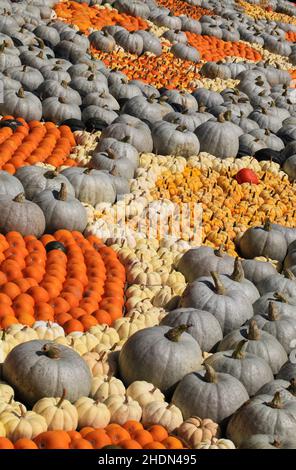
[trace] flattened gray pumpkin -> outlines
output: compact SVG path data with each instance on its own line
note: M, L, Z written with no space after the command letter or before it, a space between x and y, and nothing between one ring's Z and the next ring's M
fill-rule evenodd
M84 360L72 349L63 345L45 340L33 340L21 344L15 347L8 355L3 365L3 375L5 379L14 389L20 398L26 404L33 406L40 399L44 397L62 397L65 388L66 392L65 398L74 403L80 396L88 396L91 388L91 376L89 368Z
M245 387L249 395L252 396L256 394L261 387L273 379L273 373L270 367L266 361L260 357L245 351L248 340L242 340L236 344L236 348L227 351L219 352L213 354L206 359L206 363L210 365L218 372L230 374L238 379Z
M287 244L284 236L277 230L272 229L270 221L267 219L262 227L252 227L246 230L246 231L239 240L239 248L244 258L253 258L263 256L274 260L283 261L286 255L287 249Z
M0 233L6 234L11 231L19 231L23 236L34 235L38 238L45 232L45 218L41 209L34 203L25 199L24 193L21 193L13 198L7 195L0 195L0 211L1 215L0 220Z
M255 434L268 434L277 435L280 440L295 439L296 429L296 401L282 401L280 392L276 392L274 396L266 395L259 395L255 397L249 402L244 405L238 412L233 415L227 427L227 437L234 442L236 446L240 446L243 441Z
M243 384L237 379L229 374L221 373L214 370L212 366L205 364L207 370L188 374L181 380L176 389L172 398L172 403L179 407L185 420L192 416L197 416L201 418L208 418L219 424L229 417L250 398Z
M241 327L240 329L234 330L225 336L218 346L218 351L226 351L234 348L239 341L248 340L246 347L246 351L262 358L269 364L274 374L278 373L280 369L287 360L287 355L284 349L277 339L269 333L266 332L259 329L255 320L251 318L249 325Z
M181 307L190 307L208 311L214 315L219 322L224 334L228 334L243 324L252 317L253 313L252 305L249 299L242 291L241 287L237 287L233 285L225 287L217 273L212 272L210 277L203 277L196 280L187 286L181 297L180 304ZM230 345L227 349L231 349L234 345Z
M67 193L67 187L65 183L61 183L59 191L55 190L45 190L39 193L34 197L34 201L42 210L45 216L46 224L46 231L52 233L60 229L75 230L83 232L87 224L87 211L80 201Z
M119 355L119 369L120 375L126 386L137 380L143 380L152 383L164 393L169 394L180 380L187 374L200 369L202 358L200 347L194 338L186 332L187 328L184 324L175 328L171 328L167 326L157 326L140 330L131 336L123 346Z

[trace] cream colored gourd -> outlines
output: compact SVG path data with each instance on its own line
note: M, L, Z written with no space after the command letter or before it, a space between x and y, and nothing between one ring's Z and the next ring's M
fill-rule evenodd
M110 412L111 416L110 422L116 423L121 425L130 420L140 421L142 414L142 410L138 402L127 396L117 395L111 395L103 402L108 408Z
M162 392L152 384L148 382L144 381L134 381L127 389L126 394L134 400L137 401L142 408L152 401L164 401L165 398Z
M33 328L36 332L38 336L38 339L43 340L53 340L61 336L65 336L64 330L63 329L59 324L50 322L40 321L38 321L33 324Z
M223 439L211 438L213 439L203 442L202 442L195 448L198 449L234 449L236 448L234 444L231 440L227 439Z
M88 332L85 333L78 337L80 338L74 338L74 345L77 341L77 344L81 345L81 350L83 344L87 352L88 352L92 350L98 343L99 345L99 339L94 335ZM67 336L70 337L70 335Z
M93 334L98 340L100 344L103 344L111 348L114 344L118 342L120 338L119 338L118 334L114 328L106 326L107 325L97 325L95 326L94 326L89 329L89 333Z
M93 351L87 353L82 356L85 361L88 365L92 373L93 377L111 374L116 372L116 365L115 361L111 360L109 353L106 351L99 353Z
M90 426L99 429L103 428L109 424L111 415L110 412L105 404L88 397L81 397L75 404L76 409L78 414L78 428L80 429L83 427Z
M0 381L0 400L2 400L8 403L14 398L14 391L12 387L5 382Z
M120 340L128 338L133 334L138 331L144 328L145 328L145 324L141 319L137 319L137 320L133 317L124 317L117 319L114 323L114 327L116 330L119 336Z
M133 285L129 287L128 288L125 292L127 299L132 299L135 297L138 299L142 300L152 298L153 294L153 293L150 288L146 287L143 285Z
M163 287L158 294L155 295L152 300L152 304L157 307L165 307L171 299L173 295L173 293L171 287L167 286L163 286Z
M47 425L48 430L62 430L66 431L75 430L78 424L78 413L76 407L69 401L65 399L66 390L64 393L61 398L47 397L41 399L36 402L32 410L45 418Z
M39 339L38 336L37 332L34 329L27 326L22 326L22 328L15 332L13 334L14 339L16 340L18 344L29 341ZM7 331L9 334L9 329Z
M183 417L181 412L179 408L174 405L168 403L164 401L152 401L143 407L142 423L146 425L159 424L163 426L167 429L169 433L173 432L180 426L183 421Z
M149 287L151 285L162 285L162 283L161 278L159 274L155 272L149 272L149 267L144 268L144 271L142 264L138 261L127 273L127 282L130 284L137 284L144 285Z
M26 406L21 403L17 401L14 401L13 398L11 398L8 403L2 399L0 399L0 415L4 412L15 412L18 414L20 411L20 407L22 407L22 410L26 411Z
M219 425L210 419L202 419L198 417L191 417L182 423L180 427L177 430L177 435L191 448L195 449L200 443L206 441L210 441L214 437L219 437L220 433Z
M18 413L14 411L4 411L1 415L1 421L5 428L7 438L14 442L22 438L33 439L39 434L47 430L47 425L46 421L44 417L38 414L33 411L26 411L22 405Z
M126 314L126 317L132 317L135 319L133 320L138 320L145 325L145 328L153 326L159 324L159 310L157 309L150 309L152 310L147 313L143 313L139 308L139 310L135 308Z
M124 396L126 391L125 387L122 381L112 376L104 376L100 377L95 377L92 379L92 383L90 395L94 400L97 400L102 402L106 400L110 395L120 395Z

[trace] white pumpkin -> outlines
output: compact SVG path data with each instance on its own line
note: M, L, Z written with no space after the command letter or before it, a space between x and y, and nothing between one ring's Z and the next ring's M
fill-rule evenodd
M127 389L126 394L134 400L136 400L142 408L151 402L156 401L164 401L164 396L162 392L152 384L148 382L144 381L134 381Z
M90 396L94 399L102 402L106 400L110 395L120 395L124 396L126 391L125 387L122 381L112 376L99 376L93 378L92 381Z
M39 434L47 430L47 425L46 421L44 417L32 411L25 411L26 408L20 407L20 411L18 415L15 411L4 411L1 415L1 421L5 428L7 438L14 442L21 438L33 439Z
M121 425L130 420L140 421L142 414L142 410L138 402L127 396L117 395L111 395L103 402L108 408L110 412L111 416L111 422L121 424Z
M47 424L48 430L62 430L66 431L75 430L78 424L78 413L76 407L69 401L65 399L65 391L61 398L50 397L50 398L45 397L39 400L34 404L33 411L34 411L45 418Z
M152 401L143 407L142 423L146 425L159 424L165 427L170 433L175 431L179 427L183 421L183 417L181 412L179 408L174 405L168 403L164 401Z
M78 413L78 429L89 426L98 429L104 428L109 424L110 420L111 414L108 408L105 404L88 397L81 397L76 401L75 406Z

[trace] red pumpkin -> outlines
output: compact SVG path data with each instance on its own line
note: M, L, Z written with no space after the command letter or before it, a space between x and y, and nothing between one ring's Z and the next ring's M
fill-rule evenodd
M236 179L239 184L248 183L253 184L257 184L259 183L259 179L256 173L251 169L247 168L242 168L244 169L239 170L235 177Z

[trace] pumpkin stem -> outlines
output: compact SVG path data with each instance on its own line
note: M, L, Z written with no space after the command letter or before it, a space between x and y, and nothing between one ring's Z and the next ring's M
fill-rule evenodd
M46 343L41 349L44 354L51 359L59 359L60 357L60 350L57 346L57 345L49 343Z
M275 292L273 295L273 296L277 301L285 303L288 303L288 300L284 294L280 292Z
M255 320L251 320L249 324L248 337L249 340L259 340L261 335L260 336L260 331L257 324Z
M295 277L292 271L288 269L284 269L283 273L285 278L289 279L290 280L295 280Z
M94 74L91 74L88 78L87 80L89 81L93 81L95 77Z
M271 445L277 448L280 448L281 447L281 443L279 439L277 438L275 438L273 442L272 441Z
M25 200L25 194L23 193L19 193L13 200L14 202L23 203Z
M234 263L234 269L232 275L231 274L231 279L237 282L241 282L245 279L243 267L239 257L236 257Z
M209 383L217 383L217 376L216 372L213 367L206 363L205 362L204 366L206 370L206 372L204 376L205 381Z
M20 415L22 419L25 415L25 412L26 414L25 408L23 404L21 404L19 405L20 411Z
M270 407L275 409L279 409L283 408L283 404L281 398L280 392L278 391L277 391L274 396L271 402L266 403L266 405Z
M224 295L225 293L225 288L217 272L210 271L212 272L210 273L214 282L215 289L215 293L220 295Z
M64 387L62 395L56 406L58 407L56 408L60 408L65 399L66 394L66 390Z
M58 191L58 195L57 199L61 201L66 201L67 199L67 188L65 183L62 183L61 186L59 193Z
M279 313L276 305L275 302L269 302L268 309L268 318L270 321L274 321L278 320L279 316Z
M52 179L58 176L59 173L57 171L53 170L48 170L50 171L45 172L43 176L47 179Z
M217 121L220 123L224 123L225 121L224 113L220 113L218 116Z
M63 86L63 88L67 88L68 86L68 82L64 80L61 81L61 86Z
M24 98L25 96L24 89L21 87L18 91L17 93L16 93L19 98Z
M270 231L271 229L271 222L269 218L266 218L264 222L263 229L266 231Z
M6 330L3 330L2 333L1 340L4 341L6 336Z
M172 328L167 332L164 335L167 339L174 342L178 342L182 334L188 330L189 327L190 326L182 324L184 325L180 325L174 328Z
M149 392L149 393L154 394L157 389L158 388L154 386Z
M290 384L288 388L287 389L289 392L295 396L296 396L296 379L294 378L293 377L290 381Z
M221 244L218 249L214 250L214 255L219 257L223 257L224 253L223 254L224 246L225 245Z
M90 168L86 168L83 172L83 174L88 174L92 171L91 170Z
M237 343L236 347L233 352L231 357L235 359L244 359L246 354L245 348L244 348L245 346L248 342L249 341L244 339Z

